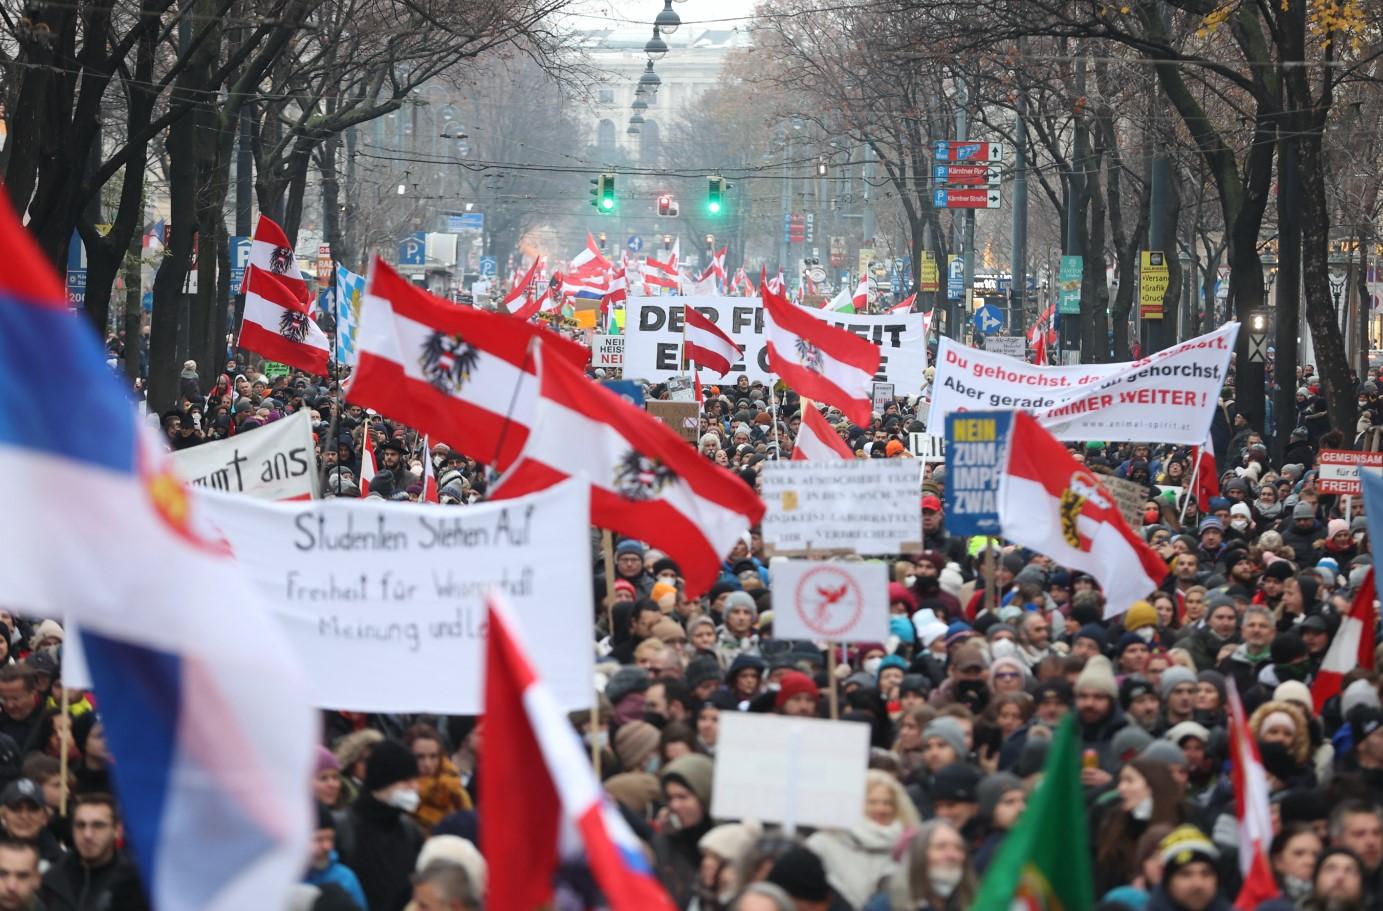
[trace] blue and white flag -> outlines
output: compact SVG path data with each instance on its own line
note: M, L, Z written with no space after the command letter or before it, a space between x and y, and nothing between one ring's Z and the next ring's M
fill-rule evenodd
M5 606L29 616L76 620L96 691L125 825L151 906L162 911L234 911L282 908L307 859L312 822L309 784L317 724L300 664L223 542L200 527L196 498L173 474L164 448L137 416L89 326L67 309L64 288L0 192L0 248L8 253L0 278L0 471L25 479L0 515L0 539L6 542Z
M365 278L352 272L338 264L336 268L336 283L335 287L336 307L337 364L344 366L354 366L356 360L355 337L361 298L365 284Z

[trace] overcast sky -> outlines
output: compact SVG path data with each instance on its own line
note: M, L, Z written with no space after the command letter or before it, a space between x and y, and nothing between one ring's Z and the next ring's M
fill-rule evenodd
M578 28L599 28L614 24L611 20L628 24L642 21L650 24L663 5L662 0L579 0L572 8ZM708 27L730 27L748 20L753 4L742 0L684 0L684 2L674 2L674 8L686 24L704 23ZM707 20L729 20L711 23Z

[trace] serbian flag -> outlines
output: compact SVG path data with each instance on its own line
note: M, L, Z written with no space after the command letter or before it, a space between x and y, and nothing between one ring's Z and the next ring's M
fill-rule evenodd
M373 436L367 423L366 428L362 435L361 465L359 483L360 494L362 498L368 494L371 482L376 473L376 463Z
M1328 699L1340 693L1343 676L1356 668L1373 670L1375 666L1374 631L1376 627L1376 591L1374 571L1371 567L1352 602L1350 611L1343 619L1323 658L1321 666L1312 684L1312 693L1315 710L1320 713ZM1361 477L1366 479L1377 476L1361 470ZM1368 483L1365 479L1365 497L1367 501Z
M1242 911L1252 911L1264 902L1279 895L1279 890L1267 855L1273 838L1273 822L1270 810L1268 783L1257 744L1248 725L1246 714L1233 677L1229 675L1227 695L1232 780L1238 825L1238 856L1242 885L1233 907Z
M1167 576L1167 564L1125 523L1114 496L1047 431L1029 413L1013 411L1006 470L1002 473L996 502L1003 535L1018 544L1049 556L1055 563L1091 574L1099 583L1106 597L1105 619L1123 614L1134 601L1145 599Z
M409 283L376 257L363 295L357 339L358 364L347 390L347 400L376 410L421 431L447 441L453 448L478 461L502 467L509 464L521 448L532 420L535 381L527 344L540 334L551 339L549 351L554 357L583 367L590 359L587 349L531 323L473 308L460 308Z
M260 215L250 246L249 266L271 273L289 289L292 294L306 304L311 303L311 296L297 264L295 255L286 234L278 224L265 216ZM247 267L240 291L245 294L249 282L250 270Z
M571 271L576 273L587 271L606 272L612 268L612 263L603 256L593 235L588 230L585 248L571 260Z
M694 308L689 306L685 308L684 329L684 354L688 361L713 370L722 376L726 375L734 364L743 360L743 349L729 336L712 321Z
M295 297L283 279L251 264L246 271L244 312L236 344L273 360L323 377L328 373L330 342L325 334L309 315L307 303Z
M854 454L817 409L804 401L800 425L791 460L811 460L854 459Z
M887 311L890 314L902 314L911 312L911 308L915 302L916 297L916 293L914 293Z
M432 459L429 439L425 436L423 447L423 489L420 498L420 502L439 503L439 490Z
M1207 431L1206 440L1196 448L1196 464L1194 468L1195 480L1195 494L1198 507L1202 514L1208 513L1211 499L1219 495L1219 475L1213 452L1213 445Z
M683 570L689 596L700 596L719 576L721 561L744 531L760 521L765 505L738 477L703 458L667 425L604 387L586 379L582 369L553 356L546 336L533 352L538 366L538 393L526 444L514 463L491 490L490 500L513 498L547 488L568 477L585 474L591 485L591 523L646 542L669 555Z
M534 301L534 296L531 291L536 276L541 264L541 257L535 259L523 276L515 282L511 289L502 300L502 306L507 312L526 320L536 314L538 305Z
M25 482L13 485L0 516L0 539L6 543L4 607L34 618L53 618L77 624L110 751L120 757L110 768L124 827L150 908L213 911L284 908L309 849L313 823L305 784L312 774L317 714L305 698L309 686L299 658L226 546L202 524L200 499L175 475L163 446L131 405L126 385L106 367L104 345L85 320L69 310L63 285L0 191L0 247L6 254L0 273L0 470Z
M566 716L526 652L516 615L493 593L488 600L485 684L485 735L480 754L486 774L486 798L481 805L481 847L490 869L504 873L491 879L485 906L496 911L522 911L551 905L559 854L577 847L584 849L585 860L611 911L675 911L676 907L657 880L636 837L606 797ZM559 852L559 839L565 826L577 839L561 839L564 851Z
M870 423L872 383L882 361L879 347L852 333L825 322L806 310L792 306L782 294L771 289L768 282L761 280L765 335L770 370L801 395L840 409L854 423L864 425Z

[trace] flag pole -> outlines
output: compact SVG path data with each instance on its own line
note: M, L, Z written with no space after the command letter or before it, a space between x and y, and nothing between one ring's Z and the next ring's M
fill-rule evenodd
M775 452L775 460L781 459L782 455L779 437L779 429L780 411L776 393L776 381L769 384L771 409L773 416L773 433Z
M65 818L68 814L69 790L69 752L71 744L71 718L69 714L69 700L68 689L60 674L59 681L61 690L60 701L60 716L63 720L60 730L60 786L59 815Z
M613 604L613 593L615 581L613 540L612 532L606 528L602 533L602 547L606 588L605 604L606 608L608 633L613 642L614 635Z
M340 331L340 310L337 277L337 263L333 260L330 289L333 311L333 336L330 355L332 376L328 379L338 385L336 391L332 398L333 406L331 414L328 434L327 447L334 451L337 447L338 418L344 399L341 389L339 360L338 356ZM321 474L320 490L324 493L328 490L329 469L322 458L319 470ZM336 492L339 496L341 486L341 476L338 456Z
M1189 506L1190 498L1196 495L1197 486L1201 463L1200 454L1200 447L1196 447L1194 451L1195 455L1193 467L1193 473L1191 477L1183 499L1181 510L1178 519L1178 525L1184 524L1186 513Z

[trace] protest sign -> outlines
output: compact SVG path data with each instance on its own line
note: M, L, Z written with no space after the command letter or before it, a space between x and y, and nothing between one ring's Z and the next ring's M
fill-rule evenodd
M1069 366L1043 366L1018 362L998 354L973 349L944 337L939 342L928 427L940 427L948 414L955 412L1004 408L1028 411L1050 432L1061 440L1153 441L1196 446L1206 438L1240 324L1230 322L1216 331L1168 348L1134 362Z
M710 815L719 820L754 819L766 823L781 823L790 830L800 826L849 829L861 822L865 800L865 780L869 751L869 727L862 723L725 711L721 716L716 748Z
M945 438L940 435L921 432L911 432L909 436L908 450L915 457L925 462L939 462L945 460Z
M173 472L188 484L272 500L314 499L318 492L318 476L310 416L305 409L285 418L226 439L208 442L171 453Z
M503 594L520 620L531 655L565 711L591 706L592 651L572 644L589 640L593 614L590 565L583 547L572 546L588 539L589 487L574 479L530 496L462 508L369 500L334 499L287 504L213 493L202 494L196 501L228 541L244 574L282 625L311 682L310 698L317 707L372 712L471 714L481 713L486 623L484 597L491 588Z
M775 378L768 366L762 307L758 299L702 296L685 297L630 297L627 302L629 317L625 330L624 373L628 377L660 382L688 372L681 355L685 306L694 306L744 349L744 360L732 366L730 378L745 372L751 379L768 382ZM881 364L874 380L893 384L896 395L912 397L921 393L927 357L922 313L868 315L806 309L811 315L854 333L881 347ZM713 382L716 376L703 372L703 382Z
M998 535L1001 529L996 500L999 483L1006 458L1008 436L1012 420L1011 411L971 412L948 415L945 424L947 489L944 507L947 532L957 535Z
M624 354L624 336L607 334L597 334L592 337L591 348L591 363L593 368L618 369L623 367Z
M1322 449L1318 455L1318 474L1316 486L1321 493L1332 494L1359 495L1362 489L1359 472L1363 469L1378 471L1383 470L1383 452L1364 452Z
M1142 528L1144 506L1149 497L1146 485L1110 475L1100 475L1098 479L1115 498L1119 511L1131 529L1136 530Z
M1026 360L1026 339L1022 336L1010 336L992 335L984 338L984 350L991 353L1001 354L1019 361Z
M774 605L773 631L775 638L835 642L884 641L889 633L888 574L884 563L845 563L798 560L778 560L770 565Z
M894 384L874 382L872 386L872 412L882 415L887 407L894 402L895 398Z
M763 540L777 552L844 551L866 554L893 554L921 544L920 492L920 463L914 459L882 459L876 460L768 461L761 477L761 493L768 509L762 523Z
M699 440L699 404L692 402L649 400L646 404L646 410L670 427L684 439L694 444Z

